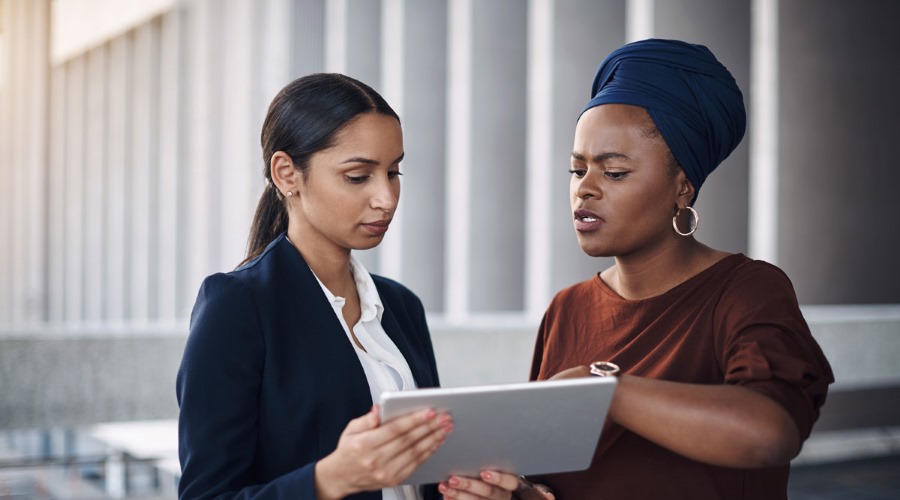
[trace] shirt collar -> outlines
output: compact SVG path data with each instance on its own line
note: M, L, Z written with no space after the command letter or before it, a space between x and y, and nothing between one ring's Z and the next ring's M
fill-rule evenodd
M384 308L376 287L371 276L360 261L351 252L350 259L350 268L353 275L360 301L360 307L361 311L360 320L362 322L371 321L376 318L380 322L383 315ZM334 295L321 281L313 271L313 273L331 305L338 305L341 309L345 302L345 298Z
M353 274L360 300L361 312L360 321L370 321L376 318L380 322L382 318L384 308L373 279L360 261L351 252L350 261L351 271Z

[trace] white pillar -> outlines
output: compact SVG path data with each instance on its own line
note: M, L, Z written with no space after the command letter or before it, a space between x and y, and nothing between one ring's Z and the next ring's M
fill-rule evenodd
M471 141L472 91L472 0L451 0L449 12L448 110L449 108L446 170L446 202L447 206L445 242L446 255L445 270L446 289L445 296L445 313L449 321L465 319L469 312L470 230L470 183L472 163Z
M540 315L548 305L551 295L551 267L553 243L551 239L551 212L553 165L558 163L553 156L553 101L555 0L531 0L529 5L528 132L528 147L526 196L528 200L526 216L526 291L526 311L530 316Z
M220 22L224 15L220 2L212 0L197 0L188 6L186 37L180 44L187 56L187 63L183 68L186 101L183 106L186 128L182 132L184 154L181 158L178 175L184 183L179 191L179 199L184 202L179 219L179 255L185 265L184 272L179 275L176 318L185 318L189 313L200 285L205 276L218 269L220 225L221 221L213 208L221 194L222 180L220 167L223 157L221 153L221 73L223 52L221 46L222 35Z
M106 275L104 265L108 252L105 242L106 227L104 213L104 201L107 191L107 179L105 175L107 129L105 117L107 106L106 72L107 64L106 46L100 46L81 56L86 62L86 93L83 120L85 125L84 168L83 191L80 193L84 202L83 236L84 252L83 256L84 278L84 321L92 323L100 322L105 316L104 306L105 296L104 284Z
M655 0L626 0L626 8L627 12L626 16L627 22L626 42L631 42L654 37L654 4Z
M4 62L2 96L3 119L0 123L0 133L4 137L0 153L5 187L3 211L0 216L4 250L0 257L0 272L4 276L0 294L0 322L17 323L41 321L46 317L46 290L47 226L45 222L47 211L48 138L50 7L50 0L6 0L2 5L4 21Z
M228 61L222 68L222 95L218 106L222 115L221 141L216 149L221 150L221 162L213 167L213 175L220 177L222 182L220 191L213 194L212 201L220 221L221 233L217 244L221 249L221 257L216 270L227 271L237 266L246 254L247 240L256 203L263 186L259 149L258 140L260 128L254 119L259 110L253 110L256 85L254 28L258 7L254 2L246 0L228 0L223 7L224 54Z
M66 152L64 172L66 181L65 188L65 315L64 319L68 322L81 322L84 318L85 267L83 262L84 248L83 222L85 217L83 187L85 180L84 158L85 152L85 132L86 60L81 57L66 63L66 108L65 143L64 147Z
M47 303L48 310L47 319L52 322L61 322L65 317L66 289L66 261L67 255L66 234L67 150L66 131L68 103L67 98L68 73L66 65L57 65L52 72L51 108L53 112L50 119L50 144L54 145L50 152L49 167L53 175L48 175L49 190L48 199L48 220Z
M382 95L403 120L405 110L404 96L405 92L405 84L404 64L406 59L404 34L407 29L405 15L405 0L382 0L381 25L382 40L380 48L382 67L380 72L382 76L380 86ZM401 200L390 227L390 230L379 247L379 273L396 280L403 282L404 242L403 236L405 216L408 208L401 188ZM405 184L405 178L400 183Z
M131 57L131 38L124 36L115 39L108 44L107 84L106 127L105 141L106 159L104 172L105 190L103 213L106 231L102 242L107 254L104 261L105 320L119 322L125 321L125 307L131 289L129 268L125 262L133 254L128 235L131 227L128 223L129 215L133 205L129 202L137 190L146 192L147 186L133 183L130 174L130 152L129 121L136 116L131 109L130 89L132 84L130 77L132 60L139 64L143 63Z
M778 0L754 0L752 6L751 92L754 98L749 115L750 160L749 233L749 257L764 260L777 265L778 203L778 137L779 133L778 84Z
M256 35L261 41L257 58L260 65L261 83L260 99L254 100L254 112L258 118L254 123L258 123L257 132L259 132L267 107L278 91L293 79L293 73L290 65L284 62L291 60L292 25L291 20L292 13L291 0L267 0L264 9L263 25L267 27ZM262 179L262 161L258 141L254 141L257 148L256 162L258 179Z
M133 36L132 58L133 64L129 89L131 146L128 156L130 187L127 199L129 210L128 228L130 252L128 258L128 302L126 306L127 316L131 321L145 323L150 319L151 289L158 275L154 272L158 228L153 222L158 218L156 201L159 190L159 133L160 21L154 21L137 28Z
M13 320L13 271L12 248L13 201L12 197L13 161L12 146L14 142L12 135L14 124L12 109L14 102L12 81L14 52L11 47L11 41L15 32L15 24L13 14L13 0L3 0L0 4L3 14L0 18L2 33L2 45L0 45L0 98L0 234L3 238L0 244L0 274L3 278L0 282L0 324L10 324Z
M159 164L157 197L151 201L151 210L156 211L158 215L156 232L157 276L150 281L156 283L156 289L151 291L151 315L163 322L175 322L178 312L178 275L183 272L181 263L185 256L178 253L179 237L178 227L182 209L180 192L183 182L179 172L180 157L184 127L182 116L183 99L180 82L180 70L182 66L181 35L183 14L180 7L162 16L159 88Z
M347 46L348 0L326 0L325 5L325 71L331 73L347 73Z

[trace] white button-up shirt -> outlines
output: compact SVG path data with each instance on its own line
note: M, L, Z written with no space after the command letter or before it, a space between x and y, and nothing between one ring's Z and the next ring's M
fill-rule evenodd
M362 349L356 344L342 313L342 309L346 301L344 297L336 296L316 277L357 355L366 375L373 402L377 402L384 391L412 390L417 387L407 362L381 325L384 308L372 278L360 261L351 254L350 264L359 297L361 314L359 319L352 329ZM420 490L409 484L382 490L384 500L418 500L422 498Z

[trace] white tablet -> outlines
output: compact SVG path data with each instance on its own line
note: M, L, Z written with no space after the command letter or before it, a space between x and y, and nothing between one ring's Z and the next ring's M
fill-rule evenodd
M451 475L477 476L481 470L487 469L525 475L583 470L589 467L603 427L616 382L616 377L586 377L582 378L523 383L383 393L380 403L383 422L418 409L431 408L448 412L453 416L454 429L440 448L407 480L407 484L427 484L445 480Z

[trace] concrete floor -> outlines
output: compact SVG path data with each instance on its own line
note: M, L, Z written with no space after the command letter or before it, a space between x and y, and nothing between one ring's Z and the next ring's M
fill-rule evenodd
M796 465L792 468L788 491L789 500L900 500L900 454L873 458L868 458L815 465Z

